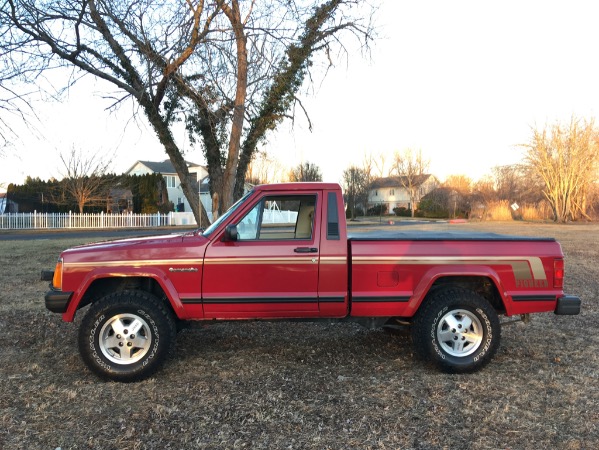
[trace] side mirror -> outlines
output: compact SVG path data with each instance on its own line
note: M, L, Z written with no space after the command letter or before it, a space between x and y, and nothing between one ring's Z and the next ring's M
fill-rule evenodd
M224 234L224 241L227 242L233 241L238 241L238 235L237 226L234 224L230 224L226 226Z

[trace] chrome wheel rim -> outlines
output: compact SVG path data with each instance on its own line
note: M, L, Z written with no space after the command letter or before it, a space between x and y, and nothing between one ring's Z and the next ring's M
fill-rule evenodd
M437 326L437 340L443 351L452 356L459 357L464 357L472 354L480 347L483 337L483 327L478 317L470 311L462 309L456 309L445 314L440 320Z
M99 337L99 346L102 353L108 360L114 363L122 365L132 364L141 360L149 352L152 342L152 337L150 328L146 321L138 315L130 313L114 315L105 323L100 332Z

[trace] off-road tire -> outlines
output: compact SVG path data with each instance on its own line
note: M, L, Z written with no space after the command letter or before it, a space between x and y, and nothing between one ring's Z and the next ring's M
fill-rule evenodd
M123 382L138 381L148 377L156 371L173 351L176 338L176 324L172 313L168 307L156 297L144 291L129 290L112 293L93 303L82 321L79 331L79 350L83 360L90 370L102 378Z
M448 288L434 293L424 301L414 319L412 326L412 337L416 354L422 358L432 362L445 372L454 373L465 373L478 371L490 362L498 348L500 341L500 325L497 313L487 300L472 291L460 288Z

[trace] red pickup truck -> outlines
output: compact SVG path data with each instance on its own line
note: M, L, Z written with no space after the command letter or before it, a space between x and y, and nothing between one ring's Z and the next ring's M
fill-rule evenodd
M130 381L146 378L157 369L173 349L179 322L194 320L204 321L254 319L353 321L372 327L401 323L410 325L416 352L450 372L474 372L489 362L499 346L501 327L499 317L544 312L566 315L579 314L581 299L563 294L564 260L560 245L554 239L513 237L490 234L422 233L369 233L347 238L343 197L339 185L327 183L292 183L256 186L206 230L165 236L128 239L80 246L62 252L54 272L48 271L43 278L53 281L44 301L48 310L62 314L65 321L72 321L78 309L91 305L80 324L79 349L83 360L94 373L113 380Z

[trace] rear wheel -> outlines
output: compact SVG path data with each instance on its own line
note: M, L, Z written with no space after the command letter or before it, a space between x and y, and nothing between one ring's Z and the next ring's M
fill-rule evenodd
M88 367L99 376L117 381L136 381L148 377L158 369L173 349L176 333L176 325L172 314L162 302L154 296L144 291L121 291L106 296L93 304L83 320L79 332L79 348L82 358Z
M449 372L460 373L477 371L483 367L491 360L498 348L500 340L500 326L497 314L493 308L485 299L474 292L459 288L453 288L437 292L427 299L416 316L413 323L412 334L416 352L423 358L431 360L443 370Z

